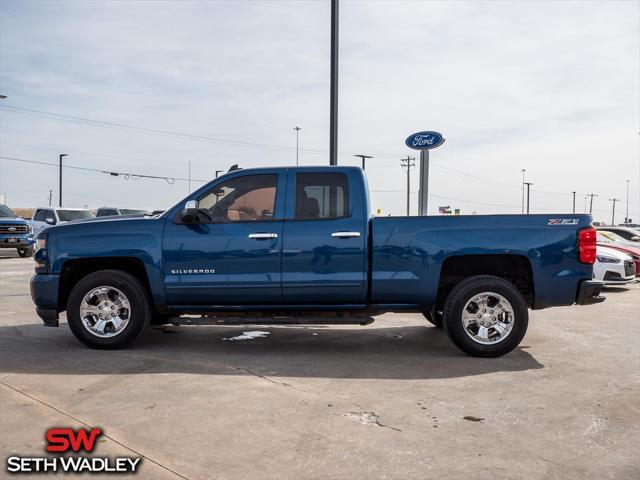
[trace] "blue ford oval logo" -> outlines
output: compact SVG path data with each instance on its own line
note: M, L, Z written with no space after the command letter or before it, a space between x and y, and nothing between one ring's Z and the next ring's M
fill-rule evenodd
M10 227L9 226L8 231L13 232L15 232L17 230L16 227Z
M420 150L425 149L432 149L437 147L443 144L445 140L441 133L431 131L424 131L422 132L414 133L407 138L405 142L407 146L411 148Z

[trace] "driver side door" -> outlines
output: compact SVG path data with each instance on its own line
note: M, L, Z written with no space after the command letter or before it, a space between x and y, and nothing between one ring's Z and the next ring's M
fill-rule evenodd
M227 175L207 189L190 198L199 202L200 211L196 222L183 223L180 213L168 219L164 232L163 251L163 272L166 300L169 305L199 308L206 306L237 305L260 305L279 304L282 300L281 269L284 196L286 181L286 172L264 170L257 173L238 173Z

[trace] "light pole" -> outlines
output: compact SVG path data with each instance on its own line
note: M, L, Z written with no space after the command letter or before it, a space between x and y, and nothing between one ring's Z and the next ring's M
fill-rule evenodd
M534 184L530 182L525 182L527 194L526 192L526 210L527 216L530 212L530 186Z
M573 209L572 213L576 214L575 213L576 194L576 191L574 191L572 192L573 196Z
M293 128L296 132L296 166L300 165L299 164L299 132L301 129L301 127L297 126Z
M361 158L362 162L362 169L365 170L365 160L368 159L375 158L372 156L361 154L356 154L353 156Z
M338 86L339 28L339 0L331 0L331 46L330 50L331 54L330 69L330 159L330 165L337 165L338 143Z
M521 209L521 214L524 214L524 205L525 185L525 169L523 169L521 170L522 174L522 190Z
M615 226L615 205L618 200L619 202L619 199L615 198L611 198L613 199L609 199L609 201L613 202L612 209L612 215L611 226Z
M410 172L411 168L415 166L415 157L408 156L405 158L401 158L401 164L402 168L407 168L407 189L406 204L406 208L407 216L410 216Z
M590 197L590 201L589 214L592 214L593 200L593 198L598 196L597 194L590 193L590 194L586 195Z
M62 194L62 158L68 156L68 154L60 154L59 157L59 207L63 207Z
M630 223L629 216L629 180L626 180L626 208L625 223Z

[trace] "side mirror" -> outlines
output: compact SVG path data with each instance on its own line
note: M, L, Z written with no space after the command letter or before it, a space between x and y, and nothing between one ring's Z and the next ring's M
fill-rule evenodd
M54 217L46 217L45 220L46 223L50 225L55 225L56 223L56 221Z
M632 236L630 240L635 241L639 241L640 243L640 236Z
M199 207L198 201L194 200L190 200L185 203L185 207L181 212L181 219L186 223L192 223L196 222L198 217Z

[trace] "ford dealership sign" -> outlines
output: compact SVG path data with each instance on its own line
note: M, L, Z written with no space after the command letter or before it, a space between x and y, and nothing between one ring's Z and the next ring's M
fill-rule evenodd
M424 131L422 132L414 133L407 138L405 142L407 146L413 149L421 150L426 149L432 149L437 147L443 144L445 140L441 133L431 131Z

